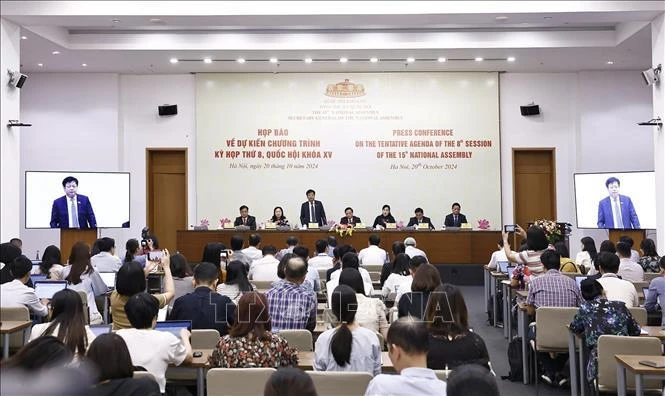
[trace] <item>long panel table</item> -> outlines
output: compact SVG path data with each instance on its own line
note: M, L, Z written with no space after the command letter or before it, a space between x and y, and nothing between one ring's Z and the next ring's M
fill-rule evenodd
M431 264L485 264L496 249L497 243L501 236L500 231L469 230L443 231L411 230L409 231L385 230L377 232L381 239L380 246L387 251L391 251L392 243L396 241L403 241L408 237L414 237L417 242L417 247L425 251ZM357 230L350 236L341 237L333 232L326 232L318 230L303 230L281 231L269 230L241 231L232 229L203 231L197 230L178 230L176 238L177 250L192 262L200 260L205 244L212 242L221 242L229 248L230 239L234 234L242 235L246 242L251 233L261 234L263 246L271 244L280 249L286 246L286 238L292 235L298 237L300 244L309 248L311 252L315 252L315 242L320 239L324 239L332 235L336 236L339 244L352 244L358 251L368 245L368 238L374 231Z

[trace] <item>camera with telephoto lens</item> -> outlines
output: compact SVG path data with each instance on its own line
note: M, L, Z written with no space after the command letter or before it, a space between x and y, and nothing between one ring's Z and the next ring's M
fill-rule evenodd
M141 238L142 238L140 243L142 248L146 248L148 246L147 239L151 238L150 237L150 230L147 226L143 228L141 234Z

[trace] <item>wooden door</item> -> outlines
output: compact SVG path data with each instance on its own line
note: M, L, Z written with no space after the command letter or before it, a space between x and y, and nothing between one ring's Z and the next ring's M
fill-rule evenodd
M555 148L534 149L513 149L513 181L514 203L514 220L525 229L529 223L537 219L557 220L556 207L556 182L555 159Z
M163 149L146 148L147 172L146 181L147 185L146 202L147 224L151 231L158 239L160 248L168 248L173 255L176 250L176 230L187 229L187 193L188 189L187 174L187 148Z

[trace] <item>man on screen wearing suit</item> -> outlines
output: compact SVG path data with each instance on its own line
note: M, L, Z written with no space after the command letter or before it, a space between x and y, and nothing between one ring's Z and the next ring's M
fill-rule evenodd
M256 230L257 227L256 222L256 217L248 215L248 208L246 205L242 205L239 209L241 216L237 217L234 222L234 226L246 226L250 228L250 230Z
M425 223L429 224L429 229L434 229L435 227L433 226L430 218L424 216L424 212L422 208L416 208L415 211L415 217L411 217L407 226L407 227L416 226L421 223Z
M341 224L345 224L355 226L355 224L360 223L361 223L361 219L353 214L354 213L352 208L348 206L345 210L345 214L346 216L341 218L340 223Z
M599 228L632 229L640 229L639 220L632 202L629 196L619 195L620 181L615 177L609 177L605 184L609 192L609 196L599 201L598 212L598 220L597 224Z
M468 222L464 214L461 214L460 211L461 207L459 203L455 202L452 206L452 213L448 214L445 218L444 225L446 227L461 227L461 224Z
M310 223L316 223L321 226L326 224L326 217L322 202L315 200L315 191L311 189L306 191L307 201L301 204L300 220L302 225L306 225Z
M78 179L72 176L67 176L62 182L65 195L53 201L50 228L97 228L96 219L89 198L83 195L77 194L78 183Z

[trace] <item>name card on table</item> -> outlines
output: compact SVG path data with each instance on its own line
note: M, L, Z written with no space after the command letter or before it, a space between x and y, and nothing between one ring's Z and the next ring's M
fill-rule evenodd
M276 223L271 222L267 222L266 224L265 222L265 229L276 229Z
M309 229L317 229L319 228L319 224L317 223L309 223L307 227Z
M397 227L396 228L396 223L386 223L386 227L384 228L389 229L396 229Z
M362 223L356 223L354 226L354 228L366 228L366 226Z
M469 223L461 223L461 227L459 228L466 229L472 229L472 225Z
M429 229L430 227L429 223L418 223L417 229Z
M234 227L233 223L231 222L226 222L228 223L224 223L223 228L226 229L233 229Z

